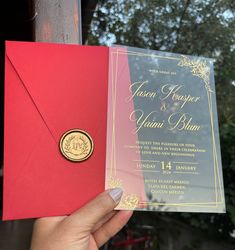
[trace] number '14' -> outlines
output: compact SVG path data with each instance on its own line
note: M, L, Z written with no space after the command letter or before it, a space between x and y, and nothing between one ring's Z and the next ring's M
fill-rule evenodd
M171 162L170 161L168 162L161 161L162 170L171 170Z

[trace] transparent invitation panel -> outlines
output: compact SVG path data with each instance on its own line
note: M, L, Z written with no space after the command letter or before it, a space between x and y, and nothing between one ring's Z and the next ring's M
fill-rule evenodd
M108 127L107 134L106 169L106 188L122 187L124 194L117 209L125 209L159 211L212 212L225 212L224 196L220 150L215 93L213 63L211 59L126 47L110 47L109 61Z

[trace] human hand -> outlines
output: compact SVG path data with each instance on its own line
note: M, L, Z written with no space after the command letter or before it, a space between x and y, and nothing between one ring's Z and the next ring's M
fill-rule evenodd
M37 219L34 226L32 241L30 250L96 250L104 244L124 226L132 215L132 211L114 211L114 209L120 201L122 194L122 190L118 188L108 190L98 196L79 210L68 216L49 217Z

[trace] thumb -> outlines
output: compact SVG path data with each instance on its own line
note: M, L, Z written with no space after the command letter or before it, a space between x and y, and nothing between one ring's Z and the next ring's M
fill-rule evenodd
M84 230L82 231L91 231L94 226L105 216L112 211L117 206L121 199L123 192L121 188L113 188L115 189L111 189L107 190L99 195L80 209L72 214L67 218L70 222L70 227L71 225L73 229L78 227L79 229L83 228Z

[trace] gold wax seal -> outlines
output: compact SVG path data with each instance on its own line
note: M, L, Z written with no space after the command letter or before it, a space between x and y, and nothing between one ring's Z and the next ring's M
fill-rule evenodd
M93 141L90 135L86 132L82 130L78 129L73 129L68 131L63 134L60 140L60 150L63 156L67 159L74 162L80 162L85 160L89 158L92 154L94 147Z

